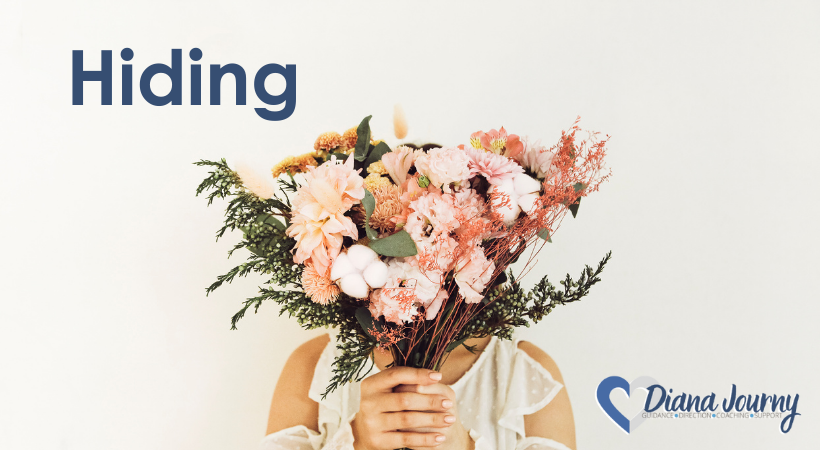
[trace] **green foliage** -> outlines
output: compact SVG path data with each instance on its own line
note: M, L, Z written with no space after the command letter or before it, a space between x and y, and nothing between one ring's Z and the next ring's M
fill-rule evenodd
M232 188L240 183L238 175L229 168L224 158L219 162L215 162L204 160L194 163L196 166L209 166L215 169L210 172L208 177L199 185L196 191L197 196L206 191L210 190L214 191L207 196L208 202L210 206L215 198L219 198L223 199L230 195Z
M371 131L369 125L369 120L371 119L372 115L364 118L357 128L357 141L355 146L354 159L359 162L364 162L368 155L371 146L370 142L371 136Z
M588 264L577 281L573 281L569 274L560 283L564 289L559 289L549 282L546 276L539 281L532 290L533 304L526 314L535 324L553 310L555 306L577 301L587 295L591 287L600 281L599 276L607 262L611 259L611 251L600 261L595 271Z
M379 142L376 146L372 146L367 157L365 161L364 167L367 168L371 164L380 161L383 155L390 152L391 150L387 144L383 142Z
M301 289L302 266L293 262L294 239L287 236L286 231L291 213L291 208L286 192L295 192L298 186L292 177L279 181L282 197L276 196L270 199L263 199L244 189L238 175L230 169L224 159L220 162L202 161L194 163L199 166L209 166L215 168L197 189L197 195L213 190L208 196L209 204L216 198L229 199L223 226L217 231L217 241L226 231L240 229L243 233L243 239L230 250L229 257L238 249L247 249L250 253L247 260L220 276L206 290L207 295L226 283L231 283L234 279L256 273L267 275L268 279L265 284L279 287L260 287L259 295L245 300L241 309L231 318L231 328L236 329L237 322L252 308L255 313L264 301L271 300L280 306L280 314L288 313L290 317L295 317L300 325L308 329L333 325L338 321L339 309L337 305L322 305L312 302Z
M375 208L375 199L372 194L369 190L365 189L365 193L364 197L361 202L365 210L365 219L364 224L367 237L372 240L378 239L378 234L375 230L370 227L369 221L372 214Z
M600 281L599 275L612 256L609 251L594 270L587 265L578 280L574 281L569 274L560 283L564 289L558 289L544 276L529 293L525 292L510 270L508 284L497 286L485 295L484 305L461 332L458 338L471 337L482 337L494 335L502 339L511 339L515 328L521 326L529 326L540 321L557 306L577 301L587 295L592 286Z
M365 216L364 225L367 236L370 241L368 245L372 250L381 255L392 257L404 257L417 255L418 251L415 243L406 231L402 230L384 238L378 238L378 233L370 227L369 220L375 208L375 199L371 193L365 189L365 195L361 202L365 210Z
M381 255L393 257L404 257L413 256L418 254L418 250L415 243L409 234L405 230L401 230L393 234L384 238L372 239L368 245L372 250Z
M339 356L333 361L333 375L327 388L322 397L324 398L340 386L350 382L360 381L368 375L374 366L372 355L377 343L373 337L366 333L359 321L365 319L360 302L342 293L337 302L339 309L339 314L336 319L339 330L337 337L336 346L339 351ZM365 327L369 323L374 323L371 317L369 322L365 320ZM369 311L364 310L369 317Z

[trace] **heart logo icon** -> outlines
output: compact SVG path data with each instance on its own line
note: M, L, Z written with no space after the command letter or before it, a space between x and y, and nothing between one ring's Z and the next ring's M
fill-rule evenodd
M596 392L597 402L605 414L620 428L628 434L644 422L646 418L641 415L642 411L638 413L632 418L625 417L613 404L610 398L610 394L614 389L622 389L628 397L635 393L636 389L646 389L654 384L658 384L656 380L647 376L640 377L634 380L630 383L621 377L615 376L610 376L602 381L599 385Z

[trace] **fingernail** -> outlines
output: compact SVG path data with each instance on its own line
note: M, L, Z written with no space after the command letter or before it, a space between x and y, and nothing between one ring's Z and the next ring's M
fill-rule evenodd
M451 415L447 415L449 416L445 416L444 421L447 423L454 423L456 419L456 417Z
M431 372L429 375L432 380L438 381L442 379L442 374L437 372Z
M447 438L443 435L439 435L434 439L438 442L442 442Z
M446 399L442 401L442 407L446 409L448 409L452 407L453 406L453 402L450 400Z

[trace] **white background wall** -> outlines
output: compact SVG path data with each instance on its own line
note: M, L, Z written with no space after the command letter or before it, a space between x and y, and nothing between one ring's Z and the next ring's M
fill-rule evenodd
M376 137L389 137L393 102L405 105L412 139L464 144L473 131L505 126L510 132L553 140L580 114L584 126L612 134L609 161L615 174L599 193L584 200L578 219L566 221L535 271L557 279L614 252L603 282L581 303L560 308L524 335L551 354L563 370L575 412L580 449L690 448L803 449L818 446L817 261L817 128L820 117L818 2L553 2L494 4L416 2L412 7L380 3L327 4L319 8L274 2L3 1L0 5L0 190L2 253L0 264L0 449L252 449L263 436L271 394L288 353L311 336L268 304L229 332L229 318L263 280L255 275L206 297L203 288L241 259L224 259L236 236L213 243L224 203L208 207L193 191L206 172L190 164L201 158L251 161L264 171L285 155L307 151L320 132L346 129L372 113ZM678 391L726 396L735 382L743 393L800 394L799 416L790 434L780 434L777 420L649 421L627 436L604 416L593 398L598 382L611 374L630 379L647 374ZM223 106L189 106L187 52L194 46L204 51L203 65L238 63L251 75L265 63L297 64L297 104L294 116L277 124L257 118L251 107L261 105L249 89L249 106L234 106L230 81L225 82ZM171 48L183 48L184 106L152 107L135 91L134 106L120 105L119 50L133 48L135 79L149 63L170 63ZM98 83L86 83L85 106L71 106L71 50L85 50L87 69L97 69L102 49L114 50L114 106L100 106ZM153 84L159 93L169 88L159 76Z

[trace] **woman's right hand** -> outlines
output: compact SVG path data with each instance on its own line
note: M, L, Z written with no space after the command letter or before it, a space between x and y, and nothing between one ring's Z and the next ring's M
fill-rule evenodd
M414 448L433 448L442 444L445 439L444 431L455 423L456 417L447 412L453 405L453 400L439 393L425 393L425 387L438 383L441 379L441 374L432 370L403 367L392 367L362 381L361 390L360 408L351 424L355 440L354 445L355 450L391 450L405 447ZM415 385L415 392L408 392L408 386L403 386L402 392L394 392L394 388L402 385ZM442 433L413 431L422 428L442 429Z

